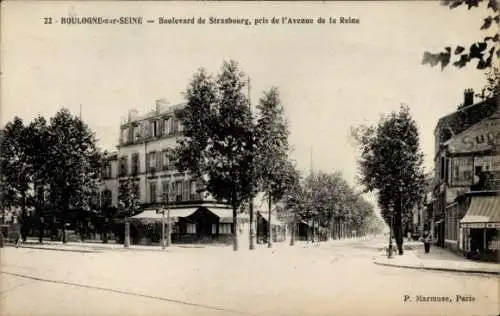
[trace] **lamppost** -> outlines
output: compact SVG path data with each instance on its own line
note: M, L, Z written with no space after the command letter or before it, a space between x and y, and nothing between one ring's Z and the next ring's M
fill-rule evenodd
M171 239L170 218L170 209L168 206L169 201L168 198L168 194L164 194L163 197L163 208L161 212L162 214L162 249L165 249L165 247L170 247L171 245ZM166 221L167 219L166 230L167 230L165 233L165 212L167 212L167 216Z

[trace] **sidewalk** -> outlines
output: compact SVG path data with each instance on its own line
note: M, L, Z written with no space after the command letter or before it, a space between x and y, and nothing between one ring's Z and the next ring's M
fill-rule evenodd
M126 248L122 244L118 244L112 241L106 244L99 241L69 242L64 244L60 241L56 241L44 240L41 245L36 238L29 238L26 242L21 243L20 248L25 248L45 250L63 251L87 253L93 253L111 251L158 251L163 252L169 249L174 249L177 251L186 250L194 248L196 249L223 248L232 249L232 245L214 244L172 244L172 246L166 249L162 249L160 245L139 245L133 244ZM289 239L281 242L272 242L272 250L284 250L295 247L302 248L316 248L320 247L325 248L329 246L344 245L369 240L368 236L361 238L357 238L334 240L318 242L295 241L295 246L291 248ZM248 249L248 245L240 241L240 249ZM256 248L263 248L267 249L267 244L256 244ZM13 247L13 244L5 244L5 246Z
M21 243L20 248L27 248L45 250L63 251L87 253L93 253L107 251L166 251L159 245L131 245L126 249L123 244L119 244L112 242L106 244L98 241L80 242L68 242L65 244L59 241L44 240L42 244L39 243L37 239L33 239L29 238L26 242ZM175 244L170 247L170 249L174 248L178 249L187 248L205 248L205 245ZM213 247L217 247L217 245L210 245ZM13 245L5 244L9 246L13 247Z
M393 257L389 259L386 252L374 258L374 263L378 265L406 268L432 270L457 272L474 273L493 274L500 275L500 264L474 261L453 253L445 249L432 245L430 249L430 253L426 254L424 250L424 245L420 241L419 245L413 245L412 250L406 250L402 256L397 254L397 248L393 254Z

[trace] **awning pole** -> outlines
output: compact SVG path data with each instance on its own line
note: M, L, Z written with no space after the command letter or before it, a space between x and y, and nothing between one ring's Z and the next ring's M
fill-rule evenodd
M487 248L486 235L486 225L483 229L483 252L486 252Z

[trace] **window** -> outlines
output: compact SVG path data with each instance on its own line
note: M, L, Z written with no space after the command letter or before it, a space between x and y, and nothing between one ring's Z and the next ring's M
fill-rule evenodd
M182 187L183 181L179 180L175 182L175 201L182 201Z
M103 191L101 195L101 206L104 208L111 206L112 198L112 194L110 190L108 189L107 189Z
M182 122L178 121L178 130L179 132L183 132L184 130L184 128Z
M161 170L162 166L162 154L159 150L157 153L156 151L156 170Z
M109 162L105 162L102 168L102 178L104 179L108 179L112 177L111 172L111 164L110 166Z
M132 166L131 171L132 175L137 175L139 171L139 155L138 153L134 153L133 155L132 153Z
M128 142L128 137L129 131L127 127L123 128L122 127L121 134L121 139L122 143L124 143Z
M216 224L212 224L212 233L213 235L217 234L217 225Z
M140 138L140 127L137 125L136 124L133 128L133 140L136 141Z
M187 223L186 226L186 232L189 234L195 234L196 232L196 224L192 223Z
M162 170L167 170L169 168L170 162L170 155L168 150L163 150L162 153Z
M156 186L157 188L156 182L150 182L150 202L153 203L157 201L157 197Z
M200 198L200 196L198 192L197 191L198 189L197 182L193 180L191 180L190 183L190 200L199 200Z
M156 171L157 161L156 163L157 157L156 153L155 151L148 153L149 164L148 162L149 167L149 171L151 172L155 172Z
M163 182L162 180L162 201L165 202L169 200L169 189L170 185L168 180L164 180Z
M128 172L128 165L127 156L122 156L120 160L120 176L126 176Z
M158 125L158 121L156 120L152 120L150 124L151 124L151 136L154 137L158 137L159 135Z
M219 234L231 234L231 230L232 224L228 223L223 223L219 225Z
M190 199L190 185L189 181L183 181L183 192L182 197L183 195L183 200L186 201Z
M170 134L171 130L171 125L172 119L170 118L165 118L163 122L163 134L166 135Z
M179 121L177 119L173 118L171 120L172 122L171 133L177 133L179 129L178 127L178 123Z

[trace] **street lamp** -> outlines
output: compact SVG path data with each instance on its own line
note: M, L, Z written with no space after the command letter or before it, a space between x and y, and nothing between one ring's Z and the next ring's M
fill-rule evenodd
M162 249L165 249L165 247L170 247L171 245L171 240L170 219L170 210L168 206L169 201L168 198L168 194L164 194L163 197L163 208L161 212L162 214L162 240L161 245L162 243ZM167 231L165 234L165 210L167 213Z

